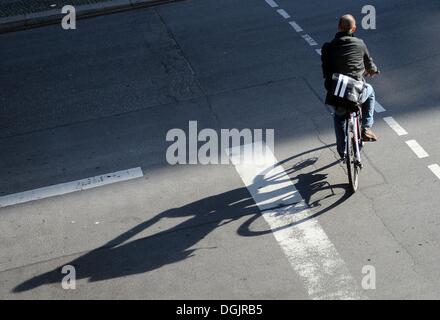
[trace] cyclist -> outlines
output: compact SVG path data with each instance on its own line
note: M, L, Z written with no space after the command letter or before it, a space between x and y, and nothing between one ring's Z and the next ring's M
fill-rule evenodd
M354 36L356 29L356 21L352 15L346 14L339 18L338 31L332 41L324 44L321 51L322 67L326 91L330 90L332 75L336 73L344 74L357 80L365 82L364 75L373 76L379 72L370 55L365 43L360 39ZM362 105L362 141L376 141L377 137L372 130L375 100L375 92L371 85L366 83L366 86L362 93L361 99ZM345 121L346 109L335 107L334 118L334 122L337 146L337 150L342 159L345 159ZM327 91L326 104L332 105L331 101L332 95Z

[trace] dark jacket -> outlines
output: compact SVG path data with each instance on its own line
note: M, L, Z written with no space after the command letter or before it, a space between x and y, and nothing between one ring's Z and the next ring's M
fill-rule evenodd
M333 73L340 73L351 77L359 81L363 80L363 75L365 71L377 72L377 68L373 61L365 44L362 40L346 32L338 32L333 40L324 44L321 51L322 68L325 81L325 86L328 91L330 87L331 79Z

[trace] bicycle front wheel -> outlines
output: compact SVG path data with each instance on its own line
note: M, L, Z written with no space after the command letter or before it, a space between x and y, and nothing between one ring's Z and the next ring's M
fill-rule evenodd
M350 188L353 193L357 191L359 183L359 179L360 167L358 166L355 154L355 145L356 141L352 130L351 131L349 125L347 125L347 141L346 145L347 157L346 162L349 182Z

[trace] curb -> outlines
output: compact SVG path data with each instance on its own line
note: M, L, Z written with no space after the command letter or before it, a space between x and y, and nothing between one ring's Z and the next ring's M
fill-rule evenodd
M152 6L180 1L183 0L117 0L113 1L76 6L76 16L77 20L107 14L132 10L140 8L144 8ZM60 23L65 14L61 14L61 7L40 12L35 12L27 14L0 18L0 34L23 30L47 25Z

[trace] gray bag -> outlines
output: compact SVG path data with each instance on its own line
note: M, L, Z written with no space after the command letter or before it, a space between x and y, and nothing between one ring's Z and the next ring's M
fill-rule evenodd
M366 86L363 81L359 81L348 76L342 74L334 73L332 76L331 86L328 92L328 101L331 102L327 103L336 107L342 107L349 108L356 107L361 101L363 91Z

